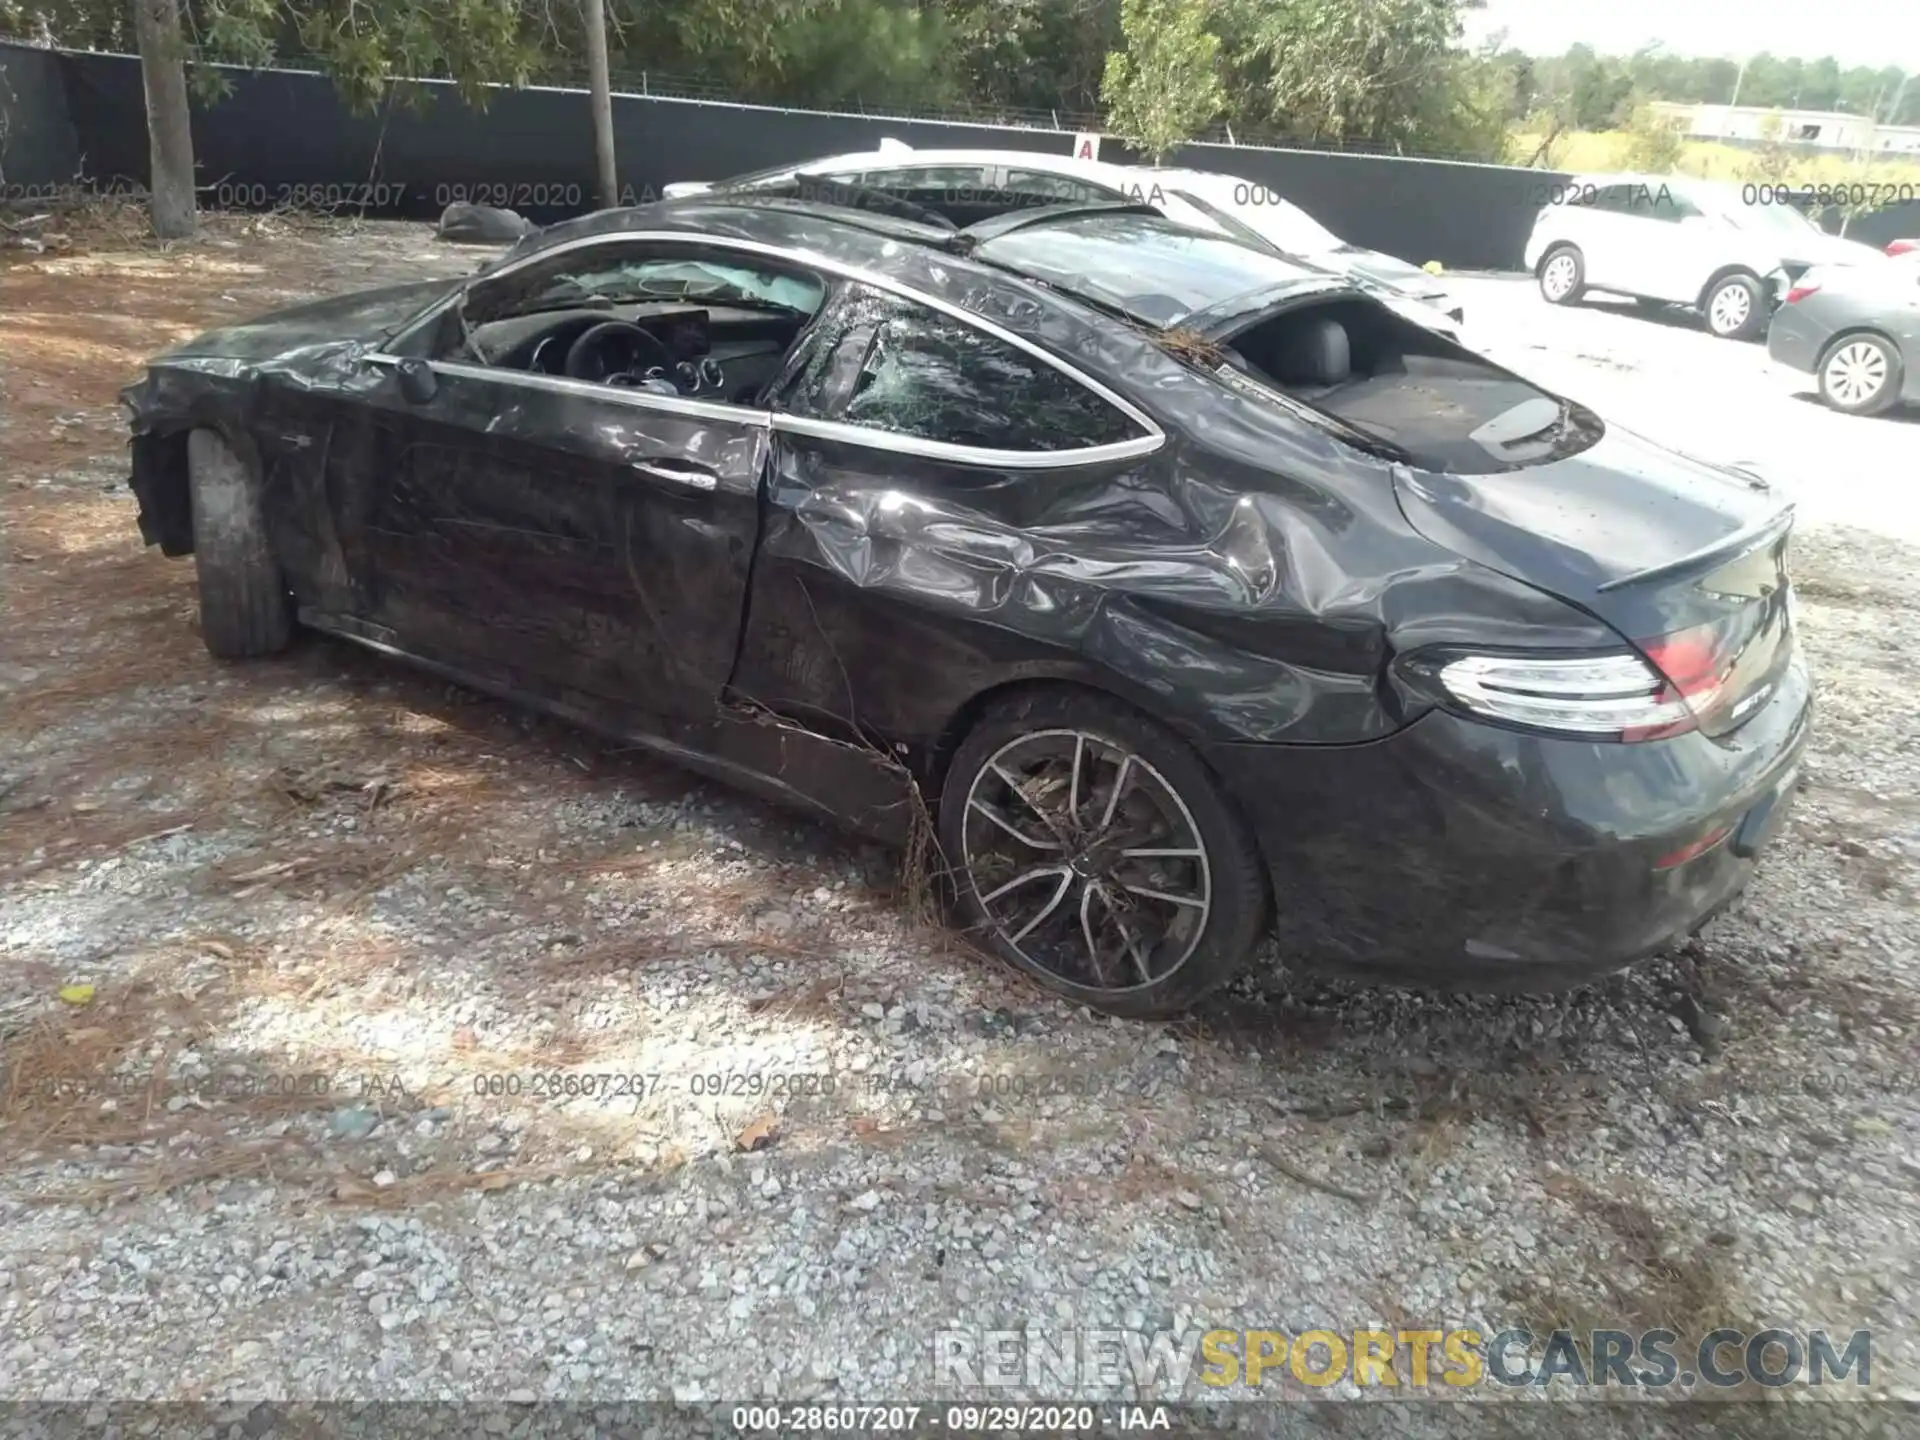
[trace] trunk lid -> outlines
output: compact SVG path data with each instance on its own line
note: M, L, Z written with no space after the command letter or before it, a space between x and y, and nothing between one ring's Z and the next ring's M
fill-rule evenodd
M1702 731L1717 736L1736 728L1766 703L1790 660L1793 644L1788 556L1793 509L1758 478L1696 461L1611 426L1600 440L1580 453L1537 465L1472 476L1395 467L1395 485L1402 511L1416 531L1456 553L1553 594L1600 618L1626 637L1691 703Z

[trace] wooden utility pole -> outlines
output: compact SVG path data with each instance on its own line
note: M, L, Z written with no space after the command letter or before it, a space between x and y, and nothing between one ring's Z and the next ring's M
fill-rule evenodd
M197 222L195 169L178 0L133 0L137 44L141 61L149 136L151 222L156 237L176 240L194 235Z
M583 0L590 78L590 102L592 107L600 209L609 209L618 206L619 196L612 121L610 72L604 0Z

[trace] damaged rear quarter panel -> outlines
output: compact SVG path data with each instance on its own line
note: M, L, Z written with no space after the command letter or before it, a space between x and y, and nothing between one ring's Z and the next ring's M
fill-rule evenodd
M1567 644L1589 643L1604 629L1539 592L1443 550L1410 529L1396 501L1387 464L1201 374L1134 329L1096 322L1034 287L1013 280L975 282L961 293L968 308L1035 340L1133 401L1167 430L1167 443L1145 458L1064 468L1009 469L894 453L850 440L778 432L736 690L771 706L937 753L980 695L1009 683L1039 679L1075 681L1116 694L1170 723L1196 743L1345 744L1383 736L1411 718L1387 671L1393 654L1414 644L1561 634ZM927 275L926 287L953 295L953 276Z

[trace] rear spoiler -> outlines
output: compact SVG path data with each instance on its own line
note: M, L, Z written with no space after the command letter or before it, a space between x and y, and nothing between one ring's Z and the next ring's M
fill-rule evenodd
M1608 593L1697 569L1705 569L1717 562L1729 560L1776 540L1792 528L1796 507L1790 502L1781 509L1697 551L1597 586L1595 593Z

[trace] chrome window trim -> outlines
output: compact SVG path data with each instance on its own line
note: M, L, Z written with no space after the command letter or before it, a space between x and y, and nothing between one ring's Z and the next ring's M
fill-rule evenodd
M433 360L426 362L438 374L522 385L555 393L575 395L693 418L731 422L767 428L772 416L766 410L680 396L668 396L642 390L565 377L451 361ZM396 366L400 358L383 353L368 355L369 362L385 366Z
M457 303L469 284L502 279L530 265L581 249L620 243L674 243L726 249L815 269L887 292L955 318L1038 359L1121 412L1144 432L1138 439L1067 451L993 451L924 440L848 425L846 438L880 435L932 448L916 452L933 458L982 457L973 463L1001 464L1006 456L1044 457L1041 469L1071 463L1057 457L1082 457L1097 461L1118 448L1153 442L1129 453L1147 454L1164 444L1165 432L1143 410L1101 382L1033 342L961 305L918 289L892 277L824 257L815 252L758 241L686 231L622 231L577 238L533 253L485 274L473 276L385 343L400 344L435 322ZM730 405L646 395L651 408L730 418L768 413ZM523 381L557 379L604 396L610 388L589 383L434 360L432 366L458 365L458 373L510 374ZM401 358L382 350L367 358L391 364ZM877 443L876 448L900 450L902 446ZM626 392L623 398L635 399L635 392Z
M1050 469L1130 459L1151 454L1164 445L1164 434L1153 434L1098 446L1059 451L1006 451L941 442L849 423L780 414L761 409L654 393L569 378L446 361L428 361L437 374L515 384L697 419L736 423L940 461L999 469ZM397 357L376 353L367 361L388 368L398 364Z
M772 420L775 431L858 445L875 450L986 468L1028 470L1065 468L1141 457L1159 451L1166 437L1158 433L1106 444L1059 451L1010 451L942 442L851 423L774 413Z

